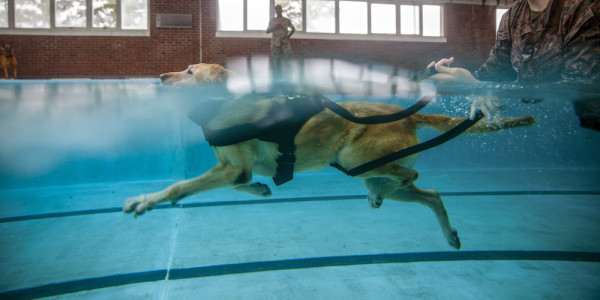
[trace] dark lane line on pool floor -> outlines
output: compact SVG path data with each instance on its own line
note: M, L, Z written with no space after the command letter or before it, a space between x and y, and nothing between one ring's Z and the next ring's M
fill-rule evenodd
M102 277L90 278L50 284L0 293L0 299L29 299L47 297L97 289L115 287L125 285L161 281L169 274L168 280L176 280L251 273L270 271L278 271L330 267L404 263L437 262L492 261L550 261L600 263L600 252L537 251L455 251L453 252L430 252L360 255L323 257L306 258L271 261L265 261L218 265L166 270L156 270L144 272L119 274Z
M263 199L252 200L222 201L187 203L177 204L173 206L166 204L156 206L154 209L179 208L187 208L210 207L227 206L267 204L325 201L330 201L349 200L366 199L367 195L347 195L345 196L327 196L309 197L287 198ZM584 195L595 196L600 195L600 191L487 191L485 192L444 192L439 194L443 197L480 196L515 196L519 195L523 196L532 195ZM61 212L37 214L0 218L0 223L4 223L65 217L91 215L98 214L122 212L122 207L114 207L112 208L81 210L77 211Z

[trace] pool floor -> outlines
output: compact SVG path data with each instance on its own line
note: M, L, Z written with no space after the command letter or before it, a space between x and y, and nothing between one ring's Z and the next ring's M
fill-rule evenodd
M25 299L49 297L55 299L409 299L599 299L600 292L600 170L492 170L424 170L415 184L424 189L436 189L441 193L452 224L459 232L463 248L457 252L447 244L433 214L428 208L415 204L385 201L380 209L370 209L362 181L329 171L296 175L295 181L275 188L269 178L255 178L271 187L274 196L264 199L227 189L190 196L175 207L163 205L135 219L121 212L122 202L129 197L162 189L174 181L142 181L24 189L0 191L0 299Z

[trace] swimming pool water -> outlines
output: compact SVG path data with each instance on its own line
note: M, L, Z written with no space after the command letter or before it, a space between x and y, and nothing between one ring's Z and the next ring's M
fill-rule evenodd
M381 299L414 298L572 298L592 299L600 295L598 281L600 254L600 176L599 133L579 127L570 99L547 98L537 104L526 104L517 99L504 100L502 115L534 115L539 121L535 126L486 135L463 136L420 154L415 169L421 174L416 186L439 191L463 245L459 252L448 246L433 215L427 208L414 204L385 201L380 209L369 209L363 183L332 169L296 175L293 181L276 188L270 178L254 178L270 186L274 196L264 199L226 189L191 196L173 207L164 204L136 219L120 212L125 198L162 189L180 179L195 177L214 165L216 161L199 128L179 113L171 98L178 92L161 89L153 80L120 81L23 81L1 82L0 208L0 298L25 298L98 299L110 297L165 299L298 299L314 298ZM440 97L421 112L467 115L469 105L463 96ZM388 101L407 108L417 98L409 96L395 99L367 98L371 101ZM437 134L426 129L419 134L423 141Z

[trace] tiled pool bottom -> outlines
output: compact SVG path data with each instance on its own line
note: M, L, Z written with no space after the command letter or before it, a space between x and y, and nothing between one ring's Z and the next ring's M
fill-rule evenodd
M119 211L124 198L165 188L172 181L130 182L0 191L0 299L55 297L62 299L102 299L107 298L148 299L391 299L405 298L456 299L558 298L593 299L600 294L600 170L431 170L422 172L416 185L425 189L435 188L441 193L453 226L458 229L462 244L462 251L455 251L446 244L435 218L428 208L413 204L385 201L380 209L370 209L365 196L367 192L360 180L329 172L296 175L295 181L274 188L268 178L262 181L272 186L273 197L264 199L229 190L213 191L188 198L175 208L160 207L136 219Z

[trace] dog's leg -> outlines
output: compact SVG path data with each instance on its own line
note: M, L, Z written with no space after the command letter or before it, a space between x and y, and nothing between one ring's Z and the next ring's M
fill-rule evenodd
M239 167L235 167L228 164L219 164L200 176L192 179L178 182L163 190L155 193L147 194L127 199L123 206L123 212L128 213L134 211L134 216L139 215L152 208L159 203L168 201L175 203L185 197L201 192L212 189L228 187L236 185L249 183L251 179L251 172Z
M8 76L8 70L5 66L3 69L5 77L6 79L10 78Z
M460 241L456 230L450 224L446 209L438 192L434 190L422 190L418 188L413 184L411 184L405 188L400 189L388 195L386 198L393 200L407 202L417 202L430 208L434 213L441 227L445 237L450 245L456 249L460 249Z
M270 188L267 185L257 182L246 185L241 185L233 187L233 189L237 191L249 193L258 196L263 197L267 197L272 195Z
M393 165L387 165L365 173L364 176L377 176L364 179L364 183L370 192L368 196L369 204L372 208L379 208L386 196L394 192L407 186L413 182L418 178L418 174L415 170L392 164Z

